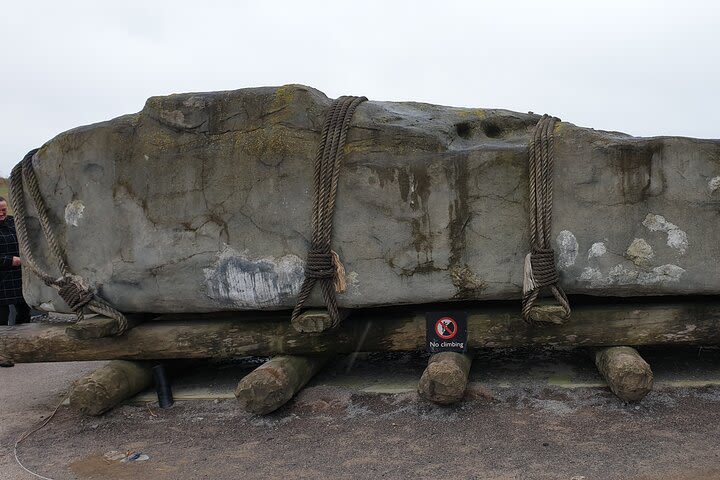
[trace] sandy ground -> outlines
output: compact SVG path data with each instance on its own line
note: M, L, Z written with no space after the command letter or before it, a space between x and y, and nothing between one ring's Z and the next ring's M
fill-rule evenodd
M362 355L353 359L341 358L280 411L262 418L240 412L231 394L235 382L253 366L246 363L207 365L175 374L176 398L196 398L179 401L171 409L159 410L150 393L101 417L83 417L62 406L48 426L20 445L19 456L28 468L53 479L128 479L345 478L362 479L393 478L564 479L720 479L720 351L716 349L653 349L642 352L654 368L658 387L638 405L625 405L607 392L584 352L572 351L488 351L475 360L467 399L456 407L439 407L422 402L412 390L427 361L423 355ZM0 479L33 479L15 466L11 446L20 434L52 411L73 379L99 366L95 364L27 364L0 370ZM103 458L108 451L136 451L148 455L148 461L124 463Z

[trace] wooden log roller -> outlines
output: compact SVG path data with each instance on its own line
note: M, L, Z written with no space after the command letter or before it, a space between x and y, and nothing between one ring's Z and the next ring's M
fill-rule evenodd
M625 402L638 402L651 391L653 384L653 374L649 365L634 348L623 346L618 346L600 349L595 352L595 362L598 369L607 382L611 391Z
M235 395L242 408L248 412L260 415L268 414L278 409L290 400L322 367L328 361L328 356L278 356L265 363L250 373L241 380L235 390Z
M70 407L74 410L86 415L99 415L109 410L127 399L152 385L153 379L151 367L147 363L119 360L115 360L102 367L76 383L72 388L69 395Z
M464 396L468 380L468 375L471 367L473 356L469 354L450 352L442 352L431 355L428 365L423 373L418 385L418 392L421 397L432 402L445 405L459 402Z

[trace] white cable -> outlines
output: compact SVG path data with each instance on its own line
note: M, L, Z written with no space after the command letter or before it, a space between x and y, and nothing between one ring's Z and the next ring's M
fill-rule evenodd
M17 448L20 443L26 439L31 435L46 426L49 422L55 415L67 397L63 397L63 398L53 411L51 415L38 426L30 430L25 433L15 442L13 451L15 460L17 463L23 470L32 475L43 480L54 480L51 478L45 477L30 470L23 465L20 460L17 454Z

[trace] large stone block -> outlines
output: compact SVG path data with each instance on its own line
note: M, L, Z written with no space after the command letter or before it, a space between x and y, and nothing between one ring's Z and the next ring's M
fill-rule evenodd
M314 159L329 98L313 88L294 85L150 98L141 112L62 133L42 147L32 160L58 236L66 249L70 269L101 289L102 295L122 311L183 312L291 308L302 281L304 260L309 245ZM348 272L348 291L337 298L344 307L460 300L512 299L521 297L524 255L529 251L527 142L539 115L491 109L456 108L424 104L368 101L359 106L352 120L339 184L333 245ZM562 285L567 292L606 296L720 294L720 141L670 137L642 138L584 128L563 122L555 127L554 217L553 235ZM26 300L47 310L66 311L62 301L27 270L23 273ZM35 254L49 271L54 271L36 219L28 219ZM308 304L320 305L317 294Z

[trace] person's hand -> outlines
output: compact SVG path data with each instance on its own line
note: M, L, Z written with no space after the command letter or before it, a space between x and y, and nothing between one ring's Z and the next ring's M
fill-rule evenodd
M14 256L13 255L12 261L12 265L13 267L17 267L21 265L21 261L20 257Z

